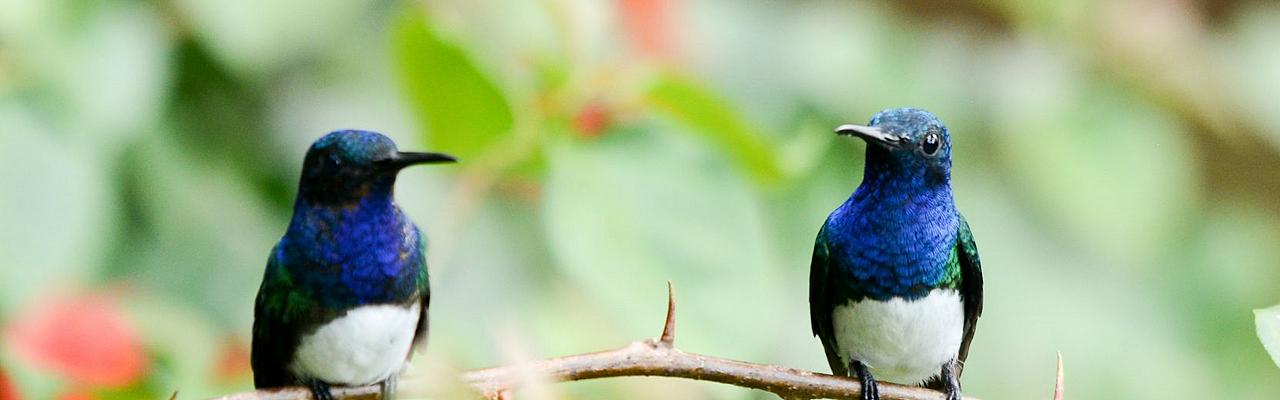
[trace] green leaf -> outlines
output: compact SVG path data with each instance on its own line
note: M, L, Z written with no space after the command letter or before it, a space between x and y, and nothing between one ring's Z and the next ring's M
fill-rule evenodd
M249 75L265 74L289 68L326 52L333 44L358 33L360 24L377 4L368 0L321 2L302 0L285 0L266 2L250 0L176 0L160 8L167 17L180 19L182 30L190 30L192 36L216 55L219 61L238 73Z
M786 302L776 271L761 208L748 181L724 157L668 125L642 123L633 130L616 130L595 141L585 142L562 136L548 145L549 168L544 201L547 238L555 260L565 275L592 300L583 310L609 316L612 326L625 326L629 336L653 334L663 315L667 279L675 284L680 304L680 341L690 348L737 358L757 359L771 351L771 339L778 325L758 315L780 315Z
M417 8L404 13L394 29L393 44L396 65L415 115L426 129L427 142L431 149L448 152L464 159L480 154L511 130L513 119L507 100L490 79L484 75L459 46L440 37Z
M728 101L688 78L672 74L662 74L649 89L647 99L653 107L689 128L689 132L701 135L726 151L760 183L774 183L785 176L774 155L775 149L766 136L745 120L729 105Z
M1262 309L1254 310L1257 334L1264 347L1270 355L1273 361L1280 367L1280 304L1266 309Z
M137 182L146 182L138 190L139 212L148 229L126 239L119 276L163 294L188 301L215 319L224 330L248 333L250 327L254 296L261 280L268 253L288 222L280 215L271 213L268 207L254 196L252 189L230 166L206 163L186 157L171 136L161 131L139 143L138 152L125 164Z
M991 124L994 134L993 152L1005 163L1003 167L1030 204L1067 237L1120 264L1137 268L1156 268L1165 243L1186 222L1185 214L1196 206L1194 192L1196 177L1194 147L1185 128L1176 117L1152 102L1109 82L1089 83L1079 74L1046 67L1016 78L1008 86L997 89L1004 93Z
M7 164L0 171L0 222L5 228L0 231L0 279L5 289L0 291L0 314L6 314L53 287L82 284L96 275L109 240L116 209L112 200L114 192L110 185L109 160L93 148L67 139L49 122L28 108L5 101L0 103L0 156Z

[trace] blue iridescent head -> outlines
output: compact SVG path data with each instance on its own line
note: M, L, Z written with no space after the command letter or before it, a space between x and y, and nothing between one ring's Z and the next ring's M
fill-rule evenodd
M925 110L910 108L894 108L879 112L871 120L868 126L847 124L837 127L835 133L842 135L856 136L868 142L866 157L866 178L874 179L892 176L907 179L917 180L924 184L945 184L949 182L951 163L951 142L947 128L937 117Z
M356 130L338 130L330 133L315 141L307 152L299 185L299 199L326 204L344 204L356 201L373 192L389 194L399 170L412 165L456 162L455 158L446 154L436 153L401 152L390 138L376 132Z

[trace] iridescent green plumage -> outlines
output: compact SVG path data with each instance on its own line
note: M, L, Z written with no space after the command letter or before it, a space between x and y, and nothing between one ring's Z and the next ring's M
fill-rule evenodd
M976 322L982 311L982 276L979 255L969 227L963 216L959 216L959 227L950 251L941 268L940 278L935 285L922 288L917 292L927 292L937 288L959 290L964 301L965 311L964 337L958 357L962 365L967 356L969 346L976 328ZM833 336L830 318L824 316L838 302L854 301L867 298L867 294L850 285L832 285L830 281L841 279L830 274L833 268L853 268L840 266L842 262L830 257L830 242L824 225L817 238L812 262L810 279L811 327L815 335L824 338L824 344L833 373L840 375L848 375L847 369L833 352L836 347L827 340Z
M255 304L251 360L256 388L308 384L317 398L327 398L329 384L360 385L383 381L385 395L393 392L395 379L416 345L425 341L430 294L425 256L425 236L392 200L394 185L399 170L409 165L455 161L444 154L399 152L388 137L369 131L336 131L316 141L307 153L289 228L271 252Z
M906 108L885 110L873 117L869 126L845 125L837 128L837 134L857 136L868 142L863 181L847 200L830 214L818 234L811 264L810 287L811 328L821 341L834 374L856 374L864 384L864 399L878 399L873 373L900 384L927 384L946 389L949 398L959 398L958 377L982 309L982 280L980 264L970 228L955 206L950 184L951 144L947 128L934 116L924 110Z

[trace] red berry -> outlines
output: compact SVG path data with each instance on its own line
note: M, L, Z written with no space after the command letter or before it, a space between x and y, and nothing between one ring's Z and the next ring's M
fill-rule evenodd
M583 106L574 118L573 124L576 132L582 137L591 138L595 138L604 134L611 124L611 115L609 110L600 102L596 101L592 101Z

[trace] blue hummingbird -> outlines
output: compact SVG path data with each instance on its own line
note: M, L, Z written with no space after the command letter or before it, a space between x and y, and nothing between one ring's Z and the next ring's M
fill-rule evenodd
M291 221L284 235L271 251L255 304L251 358L255 387L264 388L300 384L309 387L315 399L331 400L330 385L356 386L381 382L382 398L389 399L394 395L397 378L416 348L422 346L427 336L430 293L425 258L426 237L393 201L393 189L399 170L412 165L456 162L449 154L400 152L392 140L376 132L340 129L315 141L306 153Z
M867 142L863 181L849 198L831 213L817 235L810 273L811 328L822 344L834 375L857 377L863 385L863 400L879 399L877 379L896 383L930 387L946 392L948 400L960 400L959 379L982 307L983 287L979 256L968 224L955 207L950 181L952 145L947 127L934 115L918 108L887 109L873 116L869 126L840 125L835 133L859 137Z

